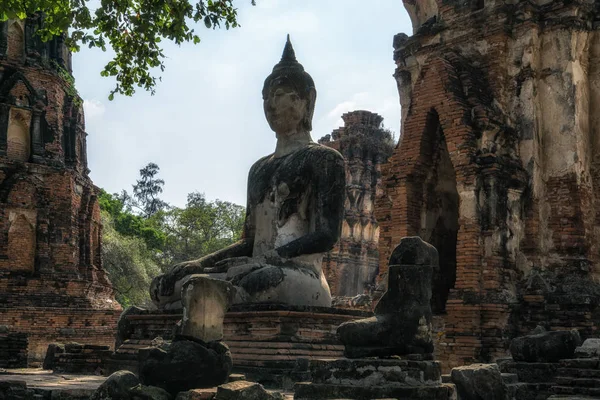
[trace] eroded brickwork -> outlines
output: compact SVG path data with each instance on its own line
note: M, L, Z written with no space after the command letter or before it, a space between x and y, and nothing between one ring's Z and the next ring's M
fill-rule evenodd
M334 249L325 256L323 266L333 296L353 296L369 292L374 285L378 270L379 257L378 252L379 228L374 213L376 196L381 194L381 164L386 162L393 149L393 139L390 133L382 128L383 118L377 114L366 111L355 111L342 115L345 126L320 139L319 143L333 148L341 152L346 161L346 194L345 213L340 240Z
M83 343L112 345L120 307L113 297L111 285L101 264L100 251L100 212L97 200L97 190L88 176L85 153L85 132L82 101L60 74L70 73L70 56L59 37L44 44L33 34L39 22L35 16L24 21L9 21L0 23L0 325L6 325L10 331L28 334L30 361L41 361L49 342L74 341Z
M509 338L529 332L539 323L551 329L578 328L584 337L597 332L600 225L600 118L597 111L600 100L600 6L598 2L537 0L403 0L413 22L414 36L399 34L394 39L394 55L402 112L402 132L399 145L382 171L384 194L378 198L376 210L380 228L380 268L385 268L390 252L403 236L417 235L437 246L440 253L440 271L434 281L433 307L439 332L437 351L446 368L475 361L490 361L505 354Z

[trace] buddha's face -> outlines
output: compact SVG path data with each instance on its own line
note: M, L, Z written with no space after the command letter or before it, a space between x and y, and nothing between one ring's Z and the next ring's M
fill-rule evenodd
M295 89L289 85L281 84L274 84L269 90L268 94L263 103L265 115L271 129L279 135L291 135L302 130L303 123L308 115L308 100L301 98Z

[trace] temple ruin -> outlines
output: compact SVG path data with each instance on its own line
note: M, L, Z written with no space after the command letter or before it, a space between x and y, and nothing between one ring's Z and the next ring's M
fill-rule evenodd
M381 165L386 162L393 149L393 139L390 132L382 128L383 119L380 115L362 110L342 114L345 125L320 139L318 143L337 149L346 159L346 197L344 218L341 237L334 249L325 256L323 266L333 296L353 296L366 293L373 289L379 270L379 256L378 251L379 229L375 215L375 201L381 190Z
M102 267L101 252L101 221L96 189L88 175L85 128L82 99L76 94L71 75L71 55L60 36L44 43L33 34L41 21L35 16L22 20L0 21L0 325L2 329L1 340L10 342L15 334L28 341L27 356L30 362L40 361L45 355L48 343L74 341L82 343L113 345L117 319L122 309L114 299L111 285Z
M491 361L506 354L510 339L529 332L539 324L550 330L577 328L584 338L597 334L598 318L599 207L600 161L598 155L600 119L595 111L600 101L600 34L600 3L588 1L403 0L413 24L414 36L399 34L394 38L395 73L402 107L402 134L390 162L382 167L383 195L378 199L376 213L380 228L379 250L382 279L389 254L402 237L417 235L438 248L441 268L434 276L432 305L438 340L435 351L447 368L482 361Z

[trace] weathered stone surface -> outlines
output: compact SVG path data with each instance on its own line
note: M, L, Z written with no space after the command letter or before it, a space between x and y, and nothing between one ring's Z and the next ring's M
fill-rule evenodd
M193 389L185 392L181 392L176 396L175 400L213 400L216 394L217 388L208 388L206 389Z
M397 246L392 253L389 260L389 265L420 265L431 266L435 269L439 265L438 253L435 247L425 242L419 237L406 237L401 239L401 245Z
M511 360L505 362L499 363L499 368L502 373L512 373L517 375L519 382L530 383L549 383L553 382L557 375L560 364L556 363L546 363L516 362Z
M130 306L120 314L117 324L117 330L115 342L115 349L122 345L125 340L131 336L132 331L131 320L127 317L130 315L137 315L142 314L146 311L144 309L136 306Z
M28 364L28 333L8 332L6 333L0 334L0 368L25 368Z
M594 338L589 338L584 341L583 344L575 349L575 357L580 358L595 358L600 357L600 339Z
M179 392L197 388L213 387L226 382L232 368L232 360L230 351L224 343L216 341L207 343L195 338L179 336L175 338L171 344L166 350L158 348L151 348L141 349L139 353L139 361L140 381L146 385L160 387L175 395Z
M407 385L416 386L441 384L441 367L439 363L430 361L415 361L391 359L339 359L334 361L324 360L313 360L310 364L312 382L317 383L336 385L347 385L373 387L384 385Z
M513 359L517 361L534 362L557 362L562 359L572 358L576 349L581 343L581 339L579 333L575 330L569 331L554 331L521 337L513 339L511 343L510 349Z
M453 385L448 385L444 384L437 386L382 386L366 387L346 385L311 384L302 382L297 384L294 388L294 400L339 399L361 399L359 400L384 399L423 400L456 400L456 397Z
M141 385L139 380L136 375L129 371L117 371L109 376L104 383L99 386L89 399L92 400L171 400L174 398L162 388ZM53 394L52 398L60 399L60 392L55 395Z
M121 399L126 400L130 399L130 390L136 386L140 385L140 381L136 375L129 371L117 371L109 376L103 384L95 391L90 400L112 400Z
M54 369L55 355L59 353L64 353L65 349L64 344L53 343L49 344L43 364L43 369L50 370Z
M507 390L502 378L501 372L496 364L474 364L472 365L454 368L451 373L451 380L456 385L458 394L461 400L506 400Z
M278 393L270 393L265 390L263 386L255 382L241 381L237 381L222 385L217 388L217 392L214 400L283 400L283 396Z
M172 396L162 388L150 386L139 385L134 387L129 390L129 395L132 400L142 399L145 400L172 400L174 396Z
M223 280L213 279L205 275L193 275L186 282L182 288L183 320L182 318L181 334L198 338L204 342L208 342L223 339L223 322L225 314L235 295L235 289L231 283Z
M424 265L425 262L436 262L435 249L418 238L402 238L394 253L394 260L412 263L407 265L393 265L389 266L388 289L375 308L375 317L343 323L337 331L340 340L345 346L345 355L350 358L414 354L426 354L434 352L431 322L432 315L430 302L433 265Z
M322 270L323 254L332 249L339 238L344 211L345 177L345 166L343 157L337 151L313 142L310 135L316 98L315 82L298 62L288 37L281 60L266 79L262 93L266 118L272 130L276 132L277 145L274 153L259 160L251 167L248 180L248 203L243 239L227 248L197 260L180 264L154 280L151 289L151 296L159 308L168 308L181 299L177 289L185 277L197 273L227 273L227 277L237 288L234 304L279 303L289 305L331 307L330 290Z

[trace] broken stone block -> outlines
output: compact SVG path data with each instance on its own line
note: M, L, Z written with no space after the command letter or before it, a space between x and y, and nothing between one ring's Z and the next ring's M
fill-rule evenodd
M547 332L515 338L511 343L510 348L511 355L515 361L534 362L557 362L562 359L572 358L575 354L575 350L581 343L581 339L577 330L571 330L569 331L555 331Z
M138 385L129 390L129 395L132 400L144 399L145 400L171 400L174 398L170 394L163 389L158 387Z
M134 387L138 386L140 382L138 378L133 372L122 370L114 373L107 378L106 381L101 384L90 398L90 400L121 399L129 399L129 390Z
M591 338L585 340L581 346L575 349L575 356L578 358L596 358L600 357L600 339L595 338Z
M276 392L272 393L267 392L262 385L254 382L242 381L237 381L222 385L217 388L217 392L215 400L283 400L283 396L279 393Z
M181 331L182 335L196 337L203 341L208 342L216 340L221 340L223 337L223 321L227 310L232 301L235 294L235 288L230 282L211 278L207 275L199 275L194 275L183 285L182 290L183 317Z
M337 333L340 340L345 346L345 354L347 358L378 357L385 357L394 355L429 354L433 353L433 342L431 321L432 315L430 302L432 294L432 272L438 260L436 249L417 237L402 238L390 258L388 278L388 289L375 308L375 317L346 322L338 327ZM404 264L391 264L398 261Z
M215 341L206 343L196 338L183 336L176 336L172 343L165 349L152 347L139 350L139 369L141 382L146 385L161 387L173 395L187 390L217 386L226 382L233 366L231 354L227 345L219 341Z
M507 388L503 382L501 373L497 364L473 364L471 365L454 368L451 372L451 380L456 386L460 400L506 400Z
M63 344L53 343L48 345L48 347L43 363L43 369L50 370L54 369L55 361L56 354L60 354L65 352L65 347Z

